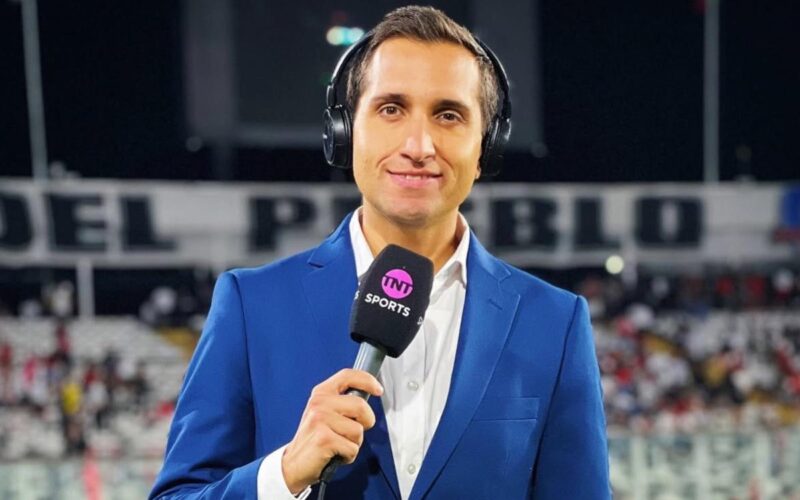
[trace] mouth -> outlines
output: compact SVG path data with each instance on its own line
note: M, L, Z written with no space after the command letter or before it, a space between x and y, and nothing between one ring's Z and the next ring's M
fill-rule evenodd
M412 188L423 188L429 186L438 184L439 180L442 176L441 174L425 173L389 172L389 175L393 182L401 187Z

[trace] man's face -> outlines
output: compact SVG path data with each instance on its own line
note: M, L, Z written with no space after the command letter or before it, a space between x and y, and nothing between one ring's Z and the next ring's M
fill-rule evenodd
M427 43L395 37L380 44L374 54L365 74L362 92L354 119L353 142L353 163L355 180L364 198L365 209L373 210L392 223L404 226L425 227L455 215L459 206L466 198L477 176L482 134L481 115L479 97L480 73L476 58L466 49L453 43Z

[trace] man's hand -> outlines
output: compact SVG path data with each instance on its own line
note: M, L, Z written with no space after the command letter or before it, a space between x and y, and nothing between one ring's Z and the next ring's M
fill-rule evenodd
M359 397L343 394L350 389L358 389L375 396L380 396L383 390L376 378L365 371L350 369L343 369L315 387L312 391L295 435L285 449L281 464L284 479L290 491L296 495L308 486L317 482L322 470L332 458L339 455L347 465L355 460L363 440L364 430L369 429L375 424L375 415L368 403Z

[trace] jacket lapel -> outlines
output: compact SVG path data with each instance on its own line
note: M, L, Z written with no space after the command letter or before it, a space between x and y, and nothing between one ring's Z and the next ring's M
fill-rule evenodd
M356 275L355 262L349 234L349 224L352 214L345 218L339 226L310 256L308 262L313 269L302 279L305 294L320 333L320 339L331 335L348 336L348 341L326 343L327 355L332 362L339 362L342 368L352 365L359 347L355 342L349 341L349 317L354 296L358 285ZM370 398L369 403L376 415L376 425L365 433L365 444L377 457L382 474L396 498L400 497L386 421L380 398Z
M376 425L365 433L365 441L372 451L377 457L381 471L396 499L400 498L399 488L387 425L381 399L373 397L368 401L376 416Z
M349 315L357 285L354 259L349 239L349 233L347 229L348 217L340 225L323 243L313 251L308 260L311 269L302 279L304 293L311 314L314 318L317 325L320 351L329 365L343 368L352 363L358 348L357 344L349 340Z
M519 295L503 289L500 282L511 274L482 247L474 235L470 234L471 239L467 262L467 277L468 283L465 302L450 389L444 411L423 462L410 496L412 500L424 498L450 457L473 416L493 374L513 321L519 301Z

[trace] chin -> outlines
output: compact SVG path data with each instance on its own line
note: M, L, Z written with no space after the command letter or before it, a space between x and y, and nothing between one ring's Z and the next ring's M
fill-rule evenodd
M385 216L397 224L402 225L416 227L424 226L431 218L433 212L427 207L416 206L410 207L400 207L396 206L384 207L388 209L382 211Z

